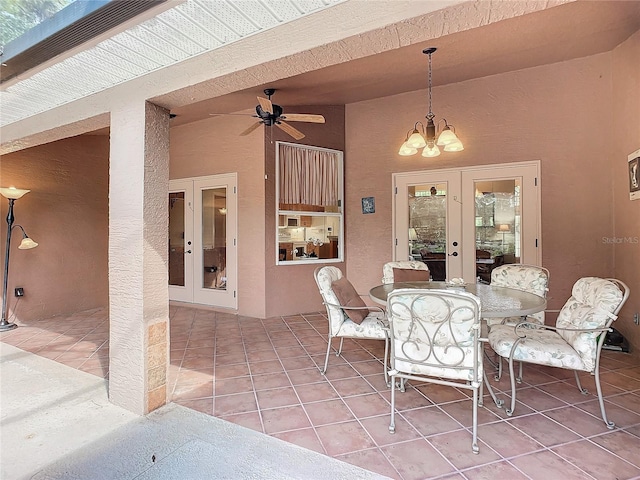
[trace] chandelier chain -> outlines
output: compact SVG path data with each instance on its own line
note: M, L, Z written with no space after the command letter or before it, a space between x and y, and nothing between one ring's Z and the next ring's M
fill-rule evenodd
M428 55L428 104L429 108L428 110L427 119L433 119L435 116L432 111L432 55L430 52Z

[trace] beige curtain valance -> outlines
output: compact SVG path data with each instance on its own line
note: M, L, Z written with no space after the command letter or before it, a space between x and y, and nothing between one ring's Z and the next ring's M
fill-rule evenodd
M321 206L325 207L329 206L334 207L338 205L338 176L339 156L337 152L284 144L279 144L279 204L301 204Z

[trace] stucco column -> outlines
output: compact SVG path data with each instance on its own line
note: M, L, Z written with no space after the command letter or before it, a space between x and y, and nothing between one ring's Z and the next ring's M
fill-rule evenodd
M169 111L147 102L135 101L115 109L111 114L109 201L109 280L110 334L109 397L111 402L138 414L145 414L165 404L167 400L167 379L169 339L168 274L167 268L168 248L169 117Z

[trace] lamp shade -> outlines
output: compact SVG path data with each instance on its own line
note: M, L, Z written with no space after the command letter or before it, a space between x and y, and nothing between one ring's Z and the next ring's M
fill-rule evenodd
M506 224L499 224L498 227L498 231L501 232L509 232L510 230L510 225Z
M25 194L30 192L30 190L23 189L19 189L14 187L0 187L0 192L5 198L10 199L18 199L25 195Z
M404 156L409 156L413 155L417 153L417 149L415 148L409 147L405 141L400 148L398 152L399 155Z
M413 133L411 135L406 142L407 146L411 148L415 148L416 149L424 147L426 144L426 142L423 136L419 133L417 129L414 129Z
M423 151L422 154L423 157L435 157L439 156L441 152L437 145L434 144L433 146L426 146Z
M414 241L418 240L417 233L415 229L416 228L409 228L409 239L410 241Z
M437 141L437 145L441 146L445 146L453 143L459 140L455 133L454 133L447 125L440 134Z
M460 151L464 150L464 147L462 143L458 138L457 140L444 146L444 150L448 152L453 152Z
M34 248L38 246L38 243L37 243L30 238L25 236L18 247L18 249L30 249Z

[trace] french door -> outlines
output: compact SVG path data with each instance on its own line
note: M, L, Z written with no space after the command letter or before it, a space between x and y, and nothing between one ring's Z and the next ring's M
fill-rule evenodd
M498 266L507 263L524 263L541 265L540 225L539 162L520 163L425 171L394 174L394 260L416 259L427 263L434 281L462 277L468 282L482 281L489 282L491 271Z
M235 173L214 176L175 180L170 181L169 196L169 296L171 300L237 309L237 264L236 241L237 220L236 215L236 186L237 182Z

